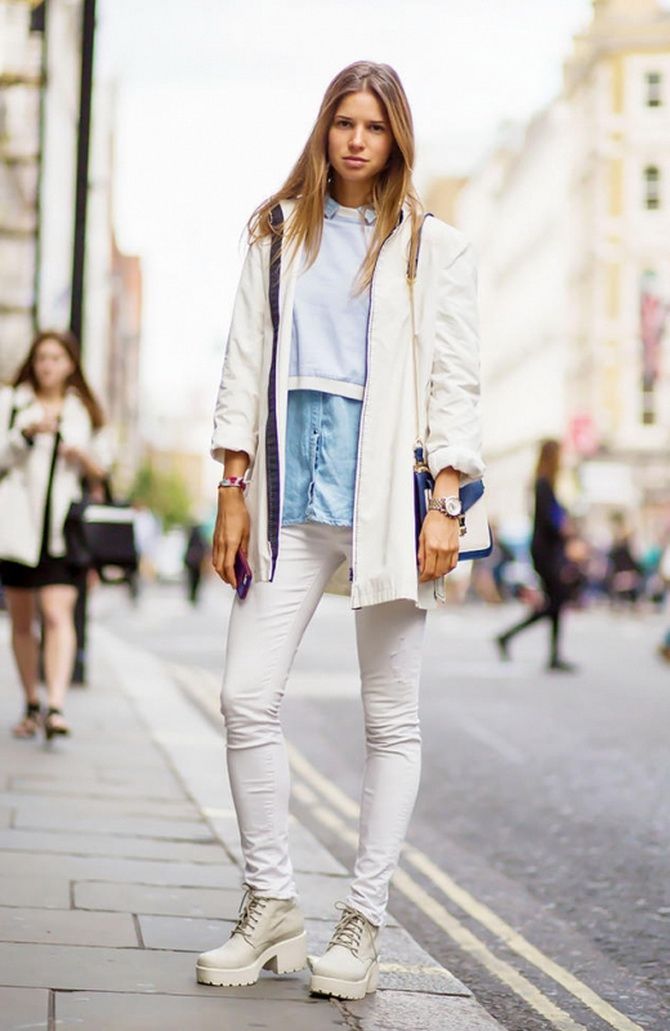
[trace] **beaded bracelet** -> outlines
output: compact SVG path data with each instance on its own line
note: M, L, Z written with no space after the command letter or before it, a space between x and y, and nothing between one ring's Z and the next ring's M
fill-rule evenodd
M234 487L240 488L243 492L246 490L247 484L246 480L242 477L234 476L229 477L224 477L219 481L218 486L219 488Z

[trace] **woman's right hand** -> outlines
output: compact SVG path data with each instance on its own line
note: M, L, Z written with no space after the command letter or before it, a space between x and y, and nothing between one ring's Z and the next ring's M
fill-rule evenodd
M250 519L242 491L236 487L219 488L217 518L213 536L212 563L218 575L235 589L237 583L234 567L238 549L247 555L250 529Z
M22 428L22 433L26 436L32 438L39 433L55 433L58 427L58 422L56 418L52 416L44 416L41 420L33 422Z

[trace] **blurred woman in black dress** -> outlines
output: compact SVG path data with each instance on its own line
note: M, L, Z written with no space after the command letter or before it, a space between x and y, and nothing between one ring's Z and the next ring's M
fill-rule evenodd
M81 498L83 482L101 482L110 466L109 443L100 406L86 381L79 362L77 341L67 333L47 331L37 336L11 387L0 389L0 576L11 621L13 653L25 696L25 715L13 729L15 737L33 738L42 724L47 738L70 733L62 710L75 659L76 639L73 619L79 573L69 564L63 526L71 504ZM48 709L43 719L38 696L39 648L34 626L39 607L44 625L44 664Z
M560 443L555 440L546 440L541 444L535 477L535 509L531 548L531 555L535 569L541 581L545 596L543 605L529 614L526 618L497 637L496 642L502 659L509 659L509 646L511 639L523 630L541 620L547 619L551 626L549 668L560 672L573 672L576 667L560 658L559 650L562 610L573 594L574 586L566 553L566 546L568 531L568 514L556 498L555 485L560 466Z

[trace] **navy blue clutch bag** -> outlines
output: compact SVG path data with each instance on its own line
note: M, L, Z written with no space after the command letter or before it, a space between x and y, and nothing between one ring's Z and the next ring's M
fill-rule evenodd
M460 518L459 561L483 558L492 552L492 540L483 500L485 489L482 479L464 485L458 490L462 508L462 514ZM428 510L428 505L433 493L434 485L433 477L425 460L423 445L417 441L414 450L414 493L416 550L417 556L420 531Z

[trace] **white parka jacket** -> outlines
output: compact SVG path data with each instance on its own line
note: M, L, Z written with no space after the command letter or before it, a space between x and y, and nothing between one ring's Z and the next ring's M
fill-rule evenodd
M421 608L435 607L437 594L434 583L419 584L415 540L413 481L413 450L416 428L411 316L406 276L411 226L406 211L381 249L372 282L367 341L367 373L360 428L354 514L351 606L355 608L403 598L413 600ZM284 249L280 263L270 264L271 238L265 238L249 247L238 288L215 412L211 456L223 463L225 449L245 451L250 455L250 481L246 497L251 519L250 562L256 580L271 581L278 556L282 504L289 359L291 349L293 300L303 252ZM420 391L424 401L420 420L432 475L449 466L459 470L464 483L483 474L480 439L478 338L475 266L470 247L460 232L435 218L427 218L423 230L415 291ZM284 220L290 219L293 204L282 201Z
M50 472L54 446L54 433L37 433L29 445L21 430L44 419L45 413L28 382L13 389L8 387L0 389L0 558L36 567L39 561ZM61 441L85 452L105 470L111 466L110 440L107 428L94 431L88 411L75 390L69 390L64 400L60 422ZM51 501L48 552L54 556L65 555L63 528L71 503L81 498L80 473L76 465L59 456L55 462Z

